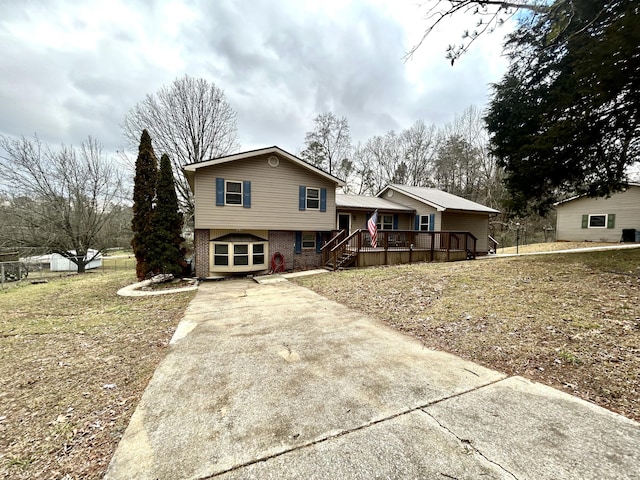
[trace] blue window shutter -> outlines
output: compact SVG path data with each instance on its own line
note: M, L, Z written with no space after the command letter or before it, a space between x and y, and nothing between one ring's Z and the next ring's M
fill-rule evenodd
M321 188L320 193L320 211L322 212L326 212L326 211L327 192L326 188Z
M251 208L251 182L249 181L243 181L243 207L246 208Z
M299 210L304 211L306 206L306 187L304 186L299 186Z
M420 230L420 215L418 214L415 215L414 226L414 230Z
M224 206L225 202L224 201L224 190L225 186L224 179L222 178L216 178L216 205L219 206Z
M399 216L398 214L394 214L393 217L393 228L394 230L398 230L399 222Z
M435 214L430 214L429 217L429 229L430 231L434 231L435 227Z
M582 215L581 224L582 226L580 227L584 229L588 228L588 215Z
M615 227L615 214L608 214L607 224L607 228L610 229L616 228Z
M302 247L302 232L298 231L296 232L295 233L295 253L297 254L301 253Z
M320 253L321 252L322 242L322 234L321 232L317 232L316 235L316 253Z

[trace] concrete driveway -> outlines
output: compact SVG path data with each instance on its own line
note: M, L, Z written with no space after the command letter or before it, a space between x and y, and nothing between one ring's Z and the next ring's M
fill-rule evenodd
M552 388L493 371L446 353L429 350L417 341L311 291L288 282L259 285L248 279L201 284L175 335L167 357L161 362L140 402L110 464L106 479L423 479L515 479L640 479L640 424Z

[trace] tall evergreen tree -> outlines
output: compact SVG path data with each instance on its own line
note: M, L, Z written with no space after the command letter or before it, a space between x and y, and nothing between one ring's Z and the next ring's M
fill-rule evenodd
M160 167L158 181L156 189L156 204L151 221L152 229L149 252L149 265L153 274L162 273L180 275L184 266L184 253L180 246L184 240L181 235L183 222L183 216L179 208L171 162L167 154L163 154L160 161Z
M150 254L149 244L152 230L152 220L158 175L157 166L157 159L153 150L151 138L146 129L142 132L139 148L139 152L136 162L136 171L134 179L132 231L134 235L131 243L136 260L136 274L139 280L145 279L152 272L149 264Z
M605 196L625 187L628 180L627 169L640 159L640 12L637 0L583 0L576 2L562 2L558 0L548 13L529 23L523 23L510 38L507 48L511 59L511 66L502 81L494 87L495 92L486 117L488 128L492 135L492 149L506 173L506 185L512 197L511 207L522 212L534 207L540 212L546 212L555 201L564 197L582 194Z

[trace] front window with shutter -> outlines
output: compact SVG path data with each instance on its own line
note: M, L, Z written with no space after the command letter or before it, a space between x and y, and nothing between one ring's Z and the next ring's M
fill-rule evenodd
M305 249L315 249L316 247L316 235L317 234L313 233L304 232L302 235L302 248Z
M226 189L225 205L242 205L242 182L232 181L226 181Z
M316 188L308 187L306 189L306 209L314 209L316 210L320 208L320 189Z
M377 228L380 230L392 230L393 228L393 215L378 215L377 222Z

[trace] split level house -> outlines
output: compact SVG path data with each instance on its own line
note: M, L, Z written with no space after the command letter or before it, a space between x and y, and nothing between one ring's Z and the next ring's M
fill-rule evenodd
M466 259L487 253L489 217L498 211L440 190L391 184L384 188L376 197L338 194L336 190L345 185L342 180L277 147L273 146L186 165L184 171L195 197L194 255L196 276L203 278L225 274L308 269L322 267L362 266L422 261ZM366 222L374 215L377 221L376 235L373 239Z
M561 241L630 242L640 242L640 198L640 183L630 183L625 190L614 193L609 197L598 197L576 196L555 204L557 213L556 228L556 240Z

